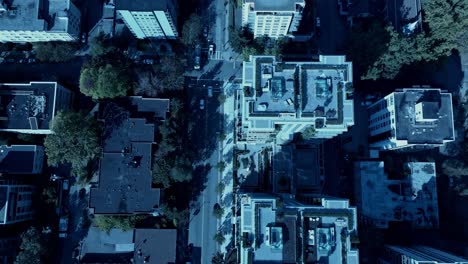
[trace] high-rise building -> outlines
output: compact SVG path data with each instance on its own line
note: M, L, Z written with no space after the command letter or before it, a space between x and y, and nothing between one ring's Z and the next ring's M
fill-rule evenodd
M0 3L0 42L35 42L58 41L73 41L77 39L79 35L81 26L81 15L79 9L73 4L71 0L50 0L46 1L40 0L5 0Z
M2 181L0 184L0 225L5 225L28 220L32 219L33 215L32 201L32 197L35 187L30 185L22 185L15 182L7 181Z
M264 36L272 38L276 38L289 35L297 30L301 19L303 10L305 7L305 0L244 0L242 8L242 22L244 26L248 26L251 30L255 37L262 37Z
M243 65L243 90L240 94L239 112L241 117L238 127L238 142L254 144L275 141L281 145L292 140L294 135L307 129L314 131L314 138L330 138L347 131L350 126L354 125L353 91L352 82L352 63L346 61L345 56L320 56L319 61L305 62L279 62L272 56L251 56L249 61L245 61Z
M350 207L347 200L323 198L317 198L316 205L305 205L293 200L281 199L272 195L256 193L257 194L240 194L241 214L238 228L241 242L240 264L253 263L343 263L355 264L359 263L359 257L358 250L352 246L351 238L357 235L356 208Z
M403 263L420 264L468 264L468 259L456 256L451 253L439 250L431 247L419 245L411 246L406 246L386 245L384 249L383 255L379 261L379 264L399 264Z
M174 39L178 37L177 26L177 21L176 4L174 0L121 0L116 2L117 19L122 19L130 31L139 39L151 38L170 39Z
M428 148L441 146L455 139L454 123L452 101L452 97L450 93L441 91L440 89L420 88L405 88L407 89L398 90L386 96L368 107L369 115L369 142L372 149L389 150L407 148Z
M52 133L49 125L59 111L66 110L71 106L73 98L73 93L55 82L31 82L27 84L8 84L6 83L0 84L0 131L35 134L48 134Z

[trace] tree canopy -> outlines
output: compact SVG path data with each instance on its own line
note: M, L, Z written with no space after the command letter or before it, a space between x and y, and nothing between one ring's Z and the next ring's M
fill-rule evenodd
M104 231L108 233L114 228L122 229L123 231L127 231L132 229L135 228L137 221L141 220L146 217L144 216L137 216L133 215L129 216L121 216L101 215L96 215L94 219L94 224L99 230Z
M182 30L182 42L187 46L195 44L199 40L203 30L203 18L200 16L196 14L192 14L189 18L184 24Z
M35 51L37 59L43 62L63 62L68 61L74 58L77 49L76 44L67 42L38 42L33 44L33 50Z
M47 135L44 142L45 150L47 157L48 164L52 166L62 163L70 162L74 169L81 169L87 166L88 162L95 158L100 154L101 150L99 138L100 129L97 123L94 119L87 117L82 113L69 111L65 112L59 112L55 117L51 124L52 134Z
M82 68L80 78L80 90L82 93L95 99L113 98L123 96L125 96L131 87L130 75L126 67L121 65L104 64L106 65L87 65Z
M38 264L47 263L48 254L49 254L48 247L50 243L45 235L41 233L36 227L31 227L21 234L21 240L20 251L15 260L15 264Z
M423 2L423 32L409 36L405 36L396 32L392 27L387 27L386 30L389 36L389 40L376 45L376 50L371 52L372 56L377 52L382 52L380 56L371 64L363 79L371 79L375 80L380 78L393 79L398 73L402 66L411 64L420 61L429 61L436 60L443 56L448 56L455 49L459 49L461 44L460 40L468 29L468 1L464 0L455 1L449 0L427 0ZM378 36L371 36L361 39L361 44L369 41L373 42L374 38L379 39L379 36L385 35L378 30L374 29L373 32L378 32Z

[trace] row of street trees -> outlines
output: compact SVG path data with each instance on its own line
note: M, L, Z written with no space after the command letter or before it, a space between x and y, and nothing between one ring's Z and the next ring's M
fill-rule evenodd
M282 55L287 42L287 38L280 38L276 40L265 37L254 38L253 34L248 27L242 27L241 29L237 29L230 27L230 37L229 39L232 49L238 53L242 54L244 60L248 60L250 55L272 55L278 57Z

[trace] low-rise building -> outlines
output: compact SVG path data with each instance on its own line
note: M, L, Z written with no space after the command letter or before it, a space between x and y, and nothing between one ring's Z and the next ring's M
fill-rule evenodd
M103 154L100 164L99 175L99 182L97 187L91 189L90 194L90 207L94 209L94 214L119 214L150 213L156 210L159 206L160 190L152 188L152 146L154 142L155 126L146 122L146 120L141 118L127 118L117 123L107 123L104 133Z
M59 41L75 41L79 36L81 25L81 15L79 9L73 4L71 0L50 0L46 1L38 0L5 0L0 3L0 42L36 42Z
M13 174L37 174L42 173L43 166L44 160L44 147L40 146L32 145L14 145L10 146L2 145L0 147L0 173Z
M379 264L398 264L402 263L423 264L468 264L468 259L463 258L455 255L449 252L444 251L436 249L431 247L419 245L411 246L406 246L386 245L384 249L383 255L381 259L379 260Z
M12 224L15 223L29 220L33 219L32 196L35 190L35 187L31 185L23 185L13 181L2 181L0 184L0 225Z
M5 264L13 264L15 261L21 242L21 240L19 236L8 236L4 237L0 237L0 263Z
M137 228L132 230L124 231L120 229L114 228L107 232L99 229L95 227L91 227L83 241L80 250L80 263L106 263L125 264L129 263L142 264L159 264L176 263L176 253L177 229L161 229Z
M308 128L314 129L316 138L331 138L348 130L354 123L353 93L352 80L352 63L346 61L345 56L320 56L319 61L305 62L279 62L272 56L251 56L249 61L243 63L243 91L239 97L241 118L237 128L238 141L253 144L274 141L279 144L284 144L292 140L295 133L301 132Z
M316 205L306 205L293 200L282 200L274 196L266 194L241 194L240 199L241 214L238 228L240 233L241 246L240 259L240 264L252 263L359 263L358 250L351 245L351 236L357 236L356 208L350 207L348 200L318 198Z
M356 204L361 215L360 219L364 224L368 224L380 228L387 228L391 222L409 222L414 228L429 229L438 228L439 224L438 203L435 162L412 162L404 163L403 167L399 167L395 164L386 164L382 161L362 161L355 163L356 196ZM384 167L386 166L392 166L393 168Z
M149 38L170 39L174 39L178 37L177 26L177 21L176 2L173 0L121 0L116 2L117 20L121 19L136 38L141 39Z
M262 37L264 36L272 38L287 36L298 30L299 24L302 18L302 13L305 7L306 2L303 0L277 0L273 1L269 0L244 0L242 8L242 24L250 28L255 37Z
M429 148L441 146L448 142L454 141L455 137L452 98L450 93L441 91L440 89L420 88L408 88L397 90L374 103L368 108L369 116L369 139L370 147L379 150L387 150L417 148Z
M94 209L94 214L119 214L154 213L158 211L160 199L160 189L152 187L152 148L154 141L157 120L164 120L169 109L169 99L132 97L120 99L114 102L102 103L98 118L104 121L103 138L103 154L100 162L99 175L99 180L90 191L90 207Z
M72 103L73 97L73 93L55 82L31 82L28 84L20 84L6 83L0 84L0 131L35 134L51 134L50 123L58 112L69 109Z

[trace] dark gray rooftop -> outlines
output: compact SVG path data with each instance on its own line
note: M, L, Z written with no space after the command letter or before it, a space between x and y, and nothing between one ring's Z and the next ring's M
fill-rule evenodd
M177 229L135 229L134 236L135 249L134 264L141 264L145 263L149 264L171 264L176 262L176 253Z
M29 84L0 84L0 129L49 129L49 123L55 114L54 112L55 95L56 83L31 83Z
M171 0L120 0L116 1L116 10L142 11L150 11L161 10L161 11L172 8L173 4Z
M166 117L167 112L169 112L169 103L170 103L169 99L151 98L143 98L140 96L134 96L136 97L132 97L132 104L136 106L137 106L137 111L139 112L148 113L146 112L154 113L155 117L158 118L165 119Z
M289 0L248 0L245 2L253 2L255 5L255 10L258 11L294 11L296 10L295 3L297 2L301 2L303 1Z
M154 125L146 123L144 119L129 118L125 120L118 126L113 128L112 132L104 140L104 150L103 157L100 164L100 172L99 187L91 189L90 206L95 209L95 213L102 214L128 214L140 212L150 212L159 206L160 190L151 188L152 180L151 165L152 151L151 151L154 138Z
M405 90L395 92L396 138L400 140L408 140L408 144L442 144L444 140L454 140L454 124L451 93L442 93L439 89L403 89ZM422 102L425 115L432 117L436 117L436 121L426 122L417 121L415 115L415 104Z
M43 152L43 148L33 145L16 145L10 146L0 145L0 173L21 174L28 174L33 173L36 154L36 150L37 151Z
M283 250L283 263L297 263L298 258L297 253L297 231L296 227L297 223L297 215L285 215L284 219L284 223L285 227L283 230L284 241Z
M130 260L133 255L134 246L133 241L133 230L129 231L123 231L119 229L111 229L109 233L99 230L95 227L91 227L88 232L87 236L84 238L80 253L82 258L80 262L83 263L130 263Z

